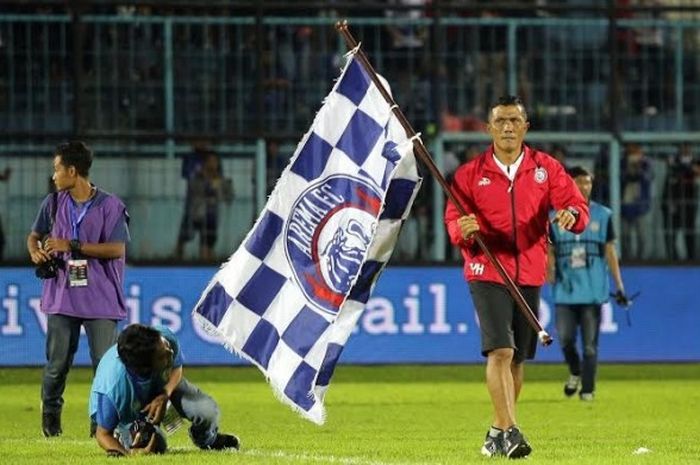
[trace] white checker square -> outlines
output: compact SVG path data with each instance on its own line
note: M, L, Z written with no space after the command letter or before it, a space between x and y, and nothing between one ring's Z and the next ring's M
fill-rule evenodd
M277 239L274 243L265 259L265 264L272 269L283 276L289 278L292 272L285 254L285 243L283 234L284 228Z
M418 175L415 158L412 150L413 146L412 142L406 140L406 142L397 146L397 151L401 154L401 159L394 171L393 176L394 177L416 180L420 179Z
M217 273L215 278L230 296L237 296L241 290L248 282L253 275L258 269L262 263L262 261L248 252L245 248L245 240L229 260Z
M387 262L390 258L399 235L402 224L402 221L397 219L381 219L378 223L375 233L375 237L371 243L368 251L368 255L371 259L383 262Z
M265 208L271 211L284 219L288 216L294 202L298 197L308 186L309 182L302 177L292 172L288 167L280 178L271 195Z
M274 325L281 337L291 322L305 305L309 305L293 278L289 278L280 290L264 314L264 318Z
M372 149L368 158L363 162L362 169L369 174L378 186L381 186L388 160L382 156L384 145L387 141L384 137L380 137L375 145Z
M244 345L261 318L256 314L248 309L240 303L235 301L230 305L228 310L224 315L218 327L222 338L229 344L240 350Z
M344 346L348 338L354 329L357 322L364 309L365 304L357 301L350 300L346 300L337 318L330 328L327 342L342 345Z
M267 373L270 379L272 385L275 385L283 390L303 359L290 348L280 339L275 349L272 354L268 363Z
M314 121L314 132L334 147L337 144L355 112L357 108L350 100L340 94L333 92L326 99L326 104L321 108Z
M328 347L328 343L329 335L332 331L332 327L328 327L321 336L314 344L304 358L304 361L316 370L320 370L326 352Z
M376 86L372 83L359 105L358 108L374 119L382 128L386 125L388 119L391 113L390 106L383 97Z
M359 167L352 159L341 150L337 148L334 148L331 153L331 159L327 164L320 178L324 178L333 174L347 174L355 176L357 175Z

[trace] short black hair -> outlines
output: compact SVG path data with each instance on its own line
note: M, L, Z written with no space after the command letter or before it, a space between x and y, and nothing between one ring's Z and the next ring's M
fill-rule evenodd
M140 375L149 376L153 369L153 357L157 349L161 342L161 333L152 327L140 324L131 324L124 329L118 337L117 344L117 351L120 359L128 369Z
M526 121L528 120L528 116L526 108L524 103L521 97L513 95L506 95L500 97L495 104L490 105L488 116L489 120L494 109L499 106L519 106L522 111Z
M74 166L78 174L83 177L88 177L93 159L93 152L83 141L69 141L58 145L55 151L55 155L61 157L61 164L67 167Z
M576 178L582 176L586 176L591 177L592 180L594 176L586 169L581 166L574 166L569 169L568 172L571 177L575 179Z

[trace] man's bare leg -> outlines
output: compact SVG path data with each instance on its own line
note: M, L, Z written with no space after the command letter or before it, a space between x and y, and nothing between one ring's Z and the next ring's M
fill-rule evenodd
M513 380L514 390L514 400L516 405L523 384L524 378L524 362L518 363L513 362L511 365L511 371Z
M516 423L515 418L515 395L514 378L511 367L514 351L512 348L500 348L489 352L487 359L487 367L486 371L487 385L489 393L494 409L494 417L493 426L505 431Z

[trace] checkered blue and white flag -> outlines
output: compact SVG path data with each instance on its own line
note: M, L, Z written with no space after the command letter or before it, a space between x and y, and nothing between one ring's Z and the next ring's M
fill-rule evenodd
M352 52L342 73L277 183L264 210L240 247L220 269L204 291L192 314L196 322L220 338L227 347L259 367L268 379L278 397L313 422L323 424L325 417L323 398L340 355L363 310L378 276L389 259L421 182L416 166L412 143L368 74Z

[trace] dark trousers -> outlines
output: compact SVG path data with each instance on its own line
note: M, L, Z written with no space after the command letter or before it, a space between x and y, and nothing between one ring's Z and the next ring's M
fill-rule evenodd
M220 413L218 405L210 396L203 392L195 385L183 378L172 393L170 401L181 416L191 422L189 433L192 442L200 448L205 449L213 443L217 435L218 431ZM120 443L126 448L131 448L131 437L128 433L131 424L118 426ZM166 435L159 426L155 428L157 436L155 450L160 453L166 452L167 447Z
M47 362L44 368L41 394L43 412L60 413L64 402L63 395L65 388L67 375L72 365L78 346L81 326L85 327L90 351L90 355L94 372L103 354L116 343L117 325L116 320L98 319L85 319L58 314L56 315L48 315L47 322L46 356Z
M590 304L586 305L556 305L556 326L564 356L570 372L573 375L581 376L582 380L581 393L593 393L595 388L595 381L597 366L598 341L601 318L601 306L597 304ZM576 347L577 327L581 328L583 351L583 364Z
M687 255L686 259L691 260L695 259L695 228L696 204L692 202L687 202L689 203L676 208L680 209L670 216L670 232L667 228L668 244L670 253L672 258L680 258L676 246L676 234L680 230L684 238Z

